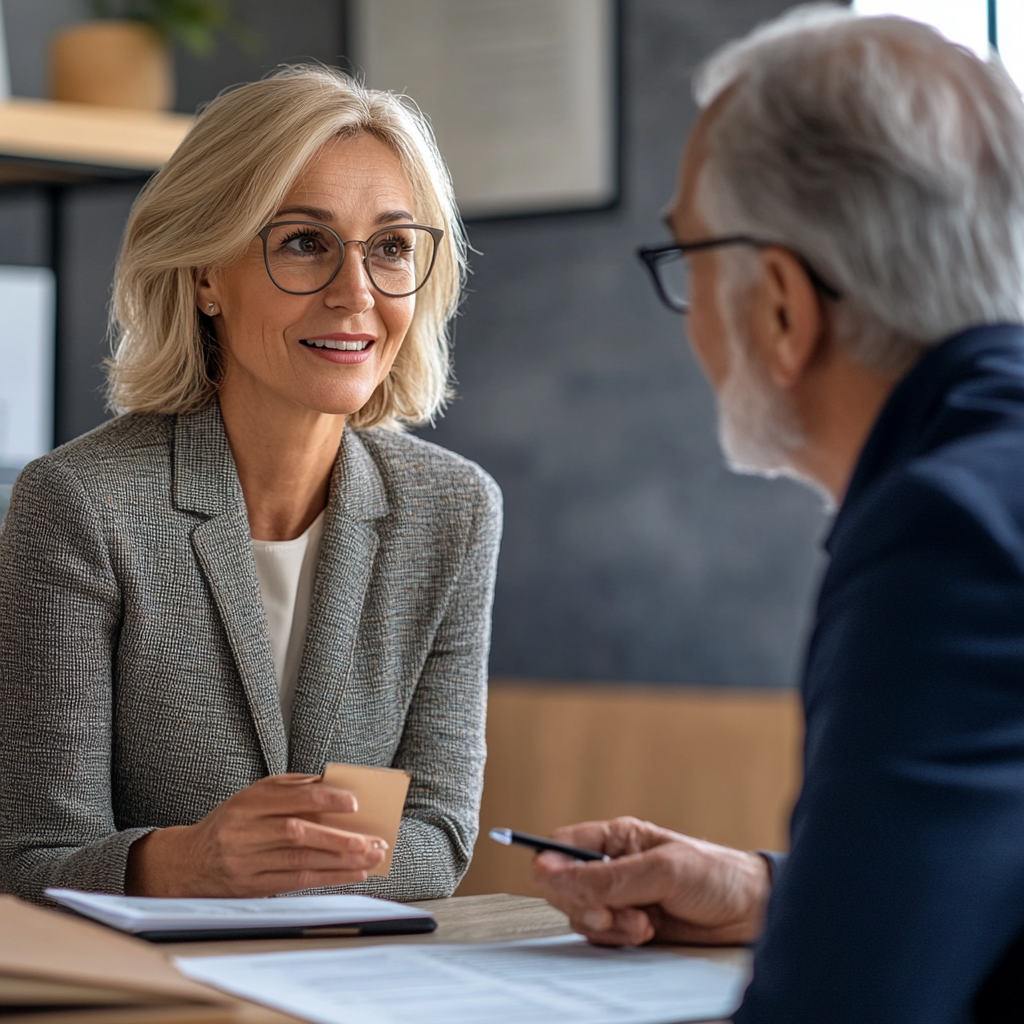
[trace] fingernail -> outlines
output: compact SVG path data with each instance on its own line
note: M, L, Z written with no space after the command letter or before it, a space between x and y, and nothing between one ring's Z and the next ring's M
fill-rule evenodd
M382 851L387 849L388 845L385 841L377 839L371 843L371 849L376 850L380 850Z
M589 908L582 913L580 919L583 924L589 929L596 931L602 931L607 929L611 923L611 915L605 908Z

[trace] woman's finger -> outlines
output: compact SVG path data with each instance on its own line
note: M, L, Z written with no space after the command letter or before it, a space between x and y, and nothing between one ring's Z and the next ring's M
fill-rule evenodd
M253 896L265 896L296 892L309 889L329 888L357 884L366 880L367 872L363 870L281 870L264 872L236 882L234 888L241 894Z
M267 872L312 870L321 871L352 871L369 870L382 862L386 851L371 848L364 851L327 851L306 846L269 848L242 857L236 854L230 863L234 866L237 861L238 869L251 874L258 874Z
M324 813L351 813L358 810L358 802L352 793L326 784L318 776L285 775L268 777L234 794L223 806L232 808L243 813L273 815L314 815Z

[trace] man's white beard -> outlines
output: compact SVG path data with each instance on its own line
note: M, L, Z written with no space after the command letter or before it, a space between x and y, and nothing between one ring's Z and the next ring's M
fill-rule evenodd
M719 442L729 468L734 472L772 477L783 475L797 476L790 464L791 454L803 445L804 439L799 423L784 397L763 375L729 325L730 369L717 397Z

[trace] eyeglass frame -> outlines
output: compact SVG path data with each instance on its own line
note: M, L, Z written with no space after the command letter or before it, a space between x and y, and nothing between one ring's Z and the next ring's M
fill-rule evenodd
M422 288L429 279L436 263L439 245L445 233L443 229L412 223L402 223L389 225L372 234L367 240L343 240L337 232L326 224L309 220L271 221L256 234L262 241L264 264L271 282L284 293L298 295L312 295L324 290L334 281L343 266L347 244L359 244L363 251L362 261L369 281L380 294L390 298L403 298L414 294ZM274 228L301 225L321 228L333 235L339 244L339 259L337 265L327 281L322 285L309 291L297 291L285 288L275 279L270 267L268 248L268 235ZM432 258L422 281L411 291L400 293L386 292L377 285L368 262L369 245L379 236L400 228L414 228L426 231L434 240Z
M805 258L785 245L745 235L733 235L710 238L688 243L671 243L653 246L638 247L636 254L649 271L659 298L673 312L684 315L690 312L691 305L688 300L674 300L665 290L657 268L661 257L676 252L683 258L689 253L733 245L747 245L761 250L772 247L785 249L797 259L817 291L833 301L841 300L842 294L819 275Z

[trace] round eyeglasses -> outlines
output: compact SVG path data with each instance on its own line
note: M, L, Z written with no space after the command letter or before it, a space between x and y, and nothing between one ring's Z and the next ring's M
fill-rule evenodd
M797 258L814 287L823 295L832 300L839 300L841 296L838 290L823 279L803 257L782 245L748 236L726 236L706 239L689 243L672 243L656 246L645 246L637 250L637 256L649 270L658 296L667 307L676 313L687 314L690 308L690 288L691 268L687 257L691 253L726 246L750 246L760 249L772 247L785 248Z
M397 224L382 229L366 240L342 240L334 230L322 223L289 220L273 222L265 226L257 235L262 240L265 266L272 282L281 290L290 294L307 295L323 290L335 279L344 261L347 245L359 245L363 252L363 263L370 281L376 290L386 296L398 298L413 294L425 284L435 265L438 245L445 233L442 229L413 224Z

